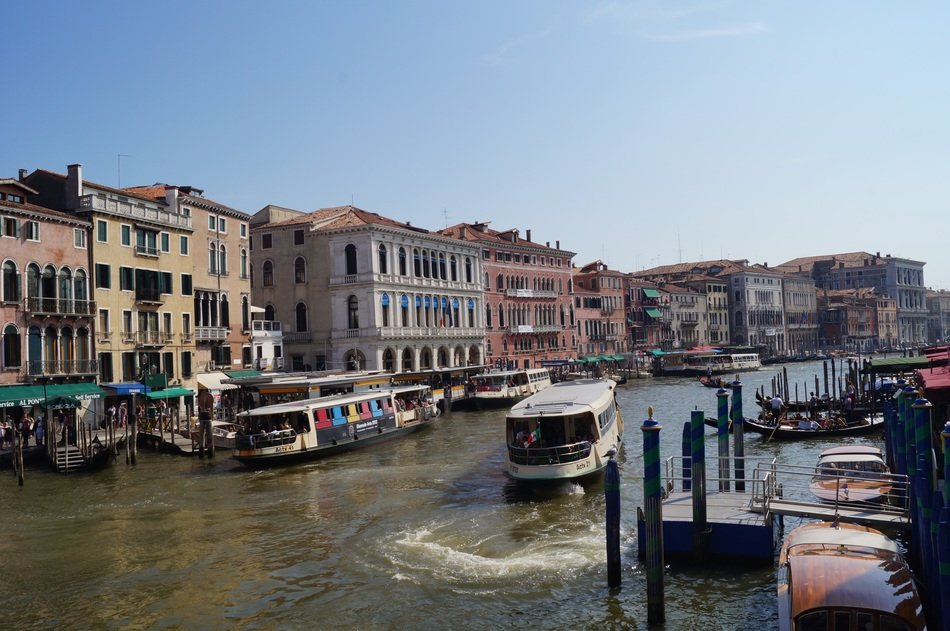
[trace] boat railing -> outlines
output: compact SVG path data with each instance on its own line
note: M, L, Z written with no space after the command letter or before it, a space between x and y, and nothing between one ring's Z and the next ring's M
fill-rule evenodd
M592 445L588 440L575 443L551 447L525 447L509 446L509 460L513 463L523 465L545 465L564 464L584 460L590 456Z
M271 432L260 432L252 434L236 436L236 449L258 449L294 443L297 437L297 433L293 430L280 430Z

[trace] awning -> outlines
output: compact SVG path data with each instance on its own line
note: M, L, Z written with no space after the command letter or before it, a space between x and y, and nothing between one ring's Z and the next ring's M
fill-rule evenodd
M103 384L102 388L105 388L108 395L115 396L121 396L135 394L144 394L149 391L149 388L142 384L137 382L130 382L126 383L121 383Z
M190 389L178 387L170 388L154 391L148 393L147 397L151 399L160 399L177 398L183 396L194 396L194 392Z
M662 314L660 310L652 307L647 307L649 308L645 308L645 312L651 317L657 319L661 318Z
M659 349L652 349L648 351L651 355L656 356L658 357L666 354L663 350Z
M254 370L240 370L236 371L225 371L225 375L229 378L234 379L246 377L257 377L261 375L260 371Z
M642 290L645 297L652 298L659 298L660 294L657 289L647 288L643 288Z
M43 402L45 398L43 386L25 385L0 386L0 408L21 407L29 407Z
M265 309L263 308L251 305L250 308L250 313L265 313Z
M211 391L216 391L233 390L237 389L237 385L221 383L223 379L228 379L228 376L222 372L214 372L212 373L206 373L197 375L197 379L199 386Z
M47 398L60 397L71 397L80 400L89 400L98 399L106 394L97 384L89 382L82 382L80 383L53 384L47 385L45 394Z

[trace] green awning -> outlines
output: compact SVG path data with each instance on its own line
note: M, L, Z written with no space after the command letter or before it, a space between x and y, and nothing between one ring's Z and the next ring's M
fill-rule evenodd
M643 293L645 297L652 298L659 298L660 296L658 290L650 288L643 288Z
M652 307L647 307L649 308L645 308L645 312L651 317L657 319L661 318L662 314L660 310L656 308Z
M882 373L895 374L901 372L908 372L923 369L928 367L930 362L929 358L925 356L907 357L901 357L880 358L876 357L872 359L870 368L872 373Z
M254 370L239 370L235 371L223 371L228 377L233 379L245 377L257 377L261 375L260 371Z
M45 395L49 398L58 397L69 397L81 400L89 400L98 399L106 394L97 384L89 382L82 382L80 383L52 384L47 386Z
M666 353L660 349L652 349L647 352L657 357L665 355Z
M190 389L178 387L149 392L146 396L151 399L160 399L177 398L183 396L194 396L194 392Z
M43 386L25 385L0 386L0 408L19 407L28 407L42 403L45 399Z
M611 355L606 358L612 361L624 361L625 359L623 356L619 355Z

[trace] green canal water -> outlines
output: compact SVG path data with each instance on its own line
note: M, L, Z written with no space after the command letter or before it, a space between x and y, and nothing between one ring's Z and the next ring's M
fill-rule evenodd
M603 483L524 491L502 476L504 411L446 413L427 428L401 440L305 465L261 472L248 470L221 453L212 461L142 451L134 469L123 462L94 474L66 476L30 469L22 489L8 470L0 482L0 558L4 599L0 627L12 629L443 629L647 629L645 573L636 556L636 508L642 505L642 443L640 427L650 405L662 424L662 458L679 454L682 427L694 408L715 416L715 392L687 379L636 380L617 389L627 428L621 464L623 586L613 591L607 589ZM764 629L777 627L774 567L747 569L724 562L703 569L670 563L666 575L666 629ZM766 444L754 434L746 438L746 455L775 457L797 464L812 464L823 444ZM753 390L777 373L768 368L743 375L746 414L752 412ZM789 381L812 380L821 363L789 364ZM707 458L716 452L714 430L707 430Z

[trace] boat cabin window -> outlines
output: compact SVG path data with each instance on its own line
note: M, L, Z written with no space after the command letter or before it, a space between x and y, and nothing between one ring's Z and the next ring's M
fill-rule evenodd
M615 405L610 405L602 412L598 416L598 420L599 424L602 429L608 426L613 422L615 415Z
M914 627L903 619L888 613L845 609L820 609L810 611L799 616L796 621L795 627L796 631L851 631L855 629L862 631L913 631ZM852 618L856 625L852 627Z

